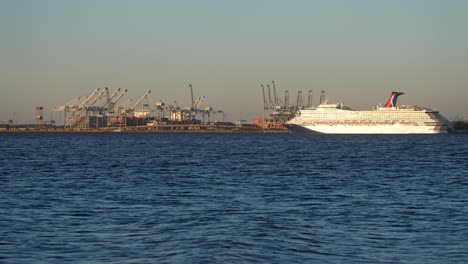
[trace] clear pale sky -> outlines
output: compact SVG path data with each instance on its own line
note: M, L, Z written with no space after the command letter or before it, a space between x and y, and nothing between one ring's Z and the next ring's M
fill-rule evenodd
M341 101L355 109L369 109L376 104L385 102L391 90L407 93L399 99L399 104L415 104L437 109L450 119L468 114L468 1L447 0L337 1L214 0L178 1L56 0L0 0L0 120L16 117L18 123L34 123L34 106L44 105L47 119L51 108L62 104L77 96L84 96L97 87L129 88L127 99L141 96L151 88L152 98L170 103L176 100L182 105L188 105L190 100L188 84L192 82L196 96L206 95L206 105L226 111L228 119L250 118L262 115L262 97L260 84L275 80L282 98L285 88L291 92L291 101L295 101L297 91L313 89L316 103L321 89L326 90L329 101Z

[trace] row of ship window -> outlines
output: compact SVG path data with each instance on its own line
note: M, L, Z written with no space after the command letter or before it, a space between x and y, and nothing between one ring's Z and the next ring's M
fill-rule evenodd
M404 115L392 116L388 115L364 116L356 116L350 115L346 116L336 115L309 115L305 114L304 117L321 119L334 120L338 119L345 120L364 119L377 120L375 119L382 120L395 120L395 118L402 119L415 119L419 120L423 118L429 118L428 116L423 114L413 115Z

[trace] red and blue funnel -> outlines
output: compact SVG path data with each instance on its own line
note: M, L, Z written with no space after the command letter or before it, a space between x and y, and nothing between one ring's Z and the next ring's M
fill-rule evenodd
M387 102L384 107L389 108L396 107L396 105L397 99L399 95L403 95L405 93L399 92L392 92L388 101Z

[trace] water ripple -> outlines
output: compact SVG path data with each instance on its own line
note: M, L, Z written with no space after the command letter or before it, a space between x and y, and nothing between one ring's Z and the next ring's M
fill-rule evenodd
M197 134L189 135L177 134L0 134L0 141L0 234L0 263L90 263L386 263L465 263L468 258L468 195L466 191L468 170L468 138L464 135L418 136L235 135Z

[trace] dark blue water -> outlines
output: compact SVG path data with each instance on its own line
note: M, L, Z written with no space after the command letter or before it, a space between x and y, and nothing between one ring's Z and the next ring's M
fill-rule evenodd
M11 263L238 263L468 263L468 135L398 136L340 136L283 134L279 135L155 134L0 134L0 262Z

